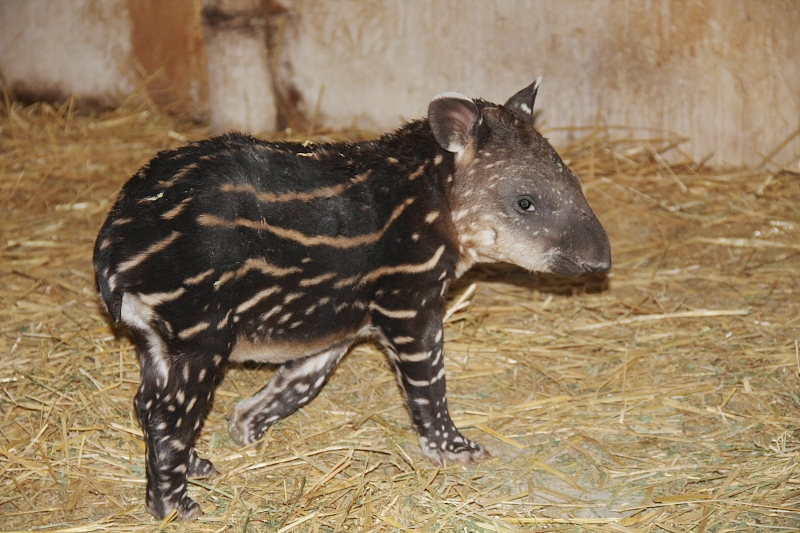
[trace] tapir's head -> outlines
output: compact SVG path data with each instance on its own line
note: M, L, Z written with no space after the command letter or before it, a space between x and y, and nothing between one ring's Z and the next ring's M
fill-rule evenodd
M458 233L466 266L476 261L500 261L512 263L531 270L567 275L607 271L611 265L610 244L606 233L587 202L577 177L563 162L551 145L533 127L533 106L539 84L538 80L513 96L502 106L452 93L439 94L430 104L428 118L435 139L442 148L455 154L455 172L449 185L448 194L453 221Z

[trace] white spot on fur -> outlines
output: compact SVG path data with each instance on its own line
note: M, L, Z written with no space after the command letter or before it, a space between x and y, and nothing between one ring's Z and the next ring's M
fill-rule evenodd
M216 329L220 330L225 327L228 323L232 310L228 310L228 311L223 319L217 324Z
M284 304L288 304L304 295L300 292L295 292L297 293L291 293L286 295L283 301Z
M404 353L399 354L399 360L406 362L420 362L429 359L431 355L430 350L425 352L421 352L410 354L402 354Z
M137 295L124 294L122 298L120 314L122 322L143 334L147 340L147 347L139 347L146 349L147 354L141 354L148 364L154 365L160 383L166 383L170 366L170 361L166 347L161 338L151 324L154 314L152 308L144 304Z
M173 231L168 237L156 242L141 252L135 255L130 259L119 264L118 267L118 272L124 272L136 267L147 259L152 255L159 253L171 245L177 238L181 236L181 232Z
M139 294L137 296L143 304L149 307L155 307L161 304L176 300L186 292L185 288L181 287L173 291L157 293Z
M392 310L384 308L372 301L369 305L370 309L378 312L381 314L390 318L396 318L401 319L414 318L419 313L415 310L407 310L403 309L397 310Z
M210 323L206 321L202 321L197 324L189 328L183 330L178 333L178 338L185 340L192 337L205 330L210 326Z
M497 237L497 233L494 229L490 228L480 230L474 234L472 241L479 246L492 246L496 243Z
M406 377L405 376L405 381L410 385L411 385L415 387L423 387L427 386L431 384L431 380L416 380Z
M468 214L469 214L470 210L466 208L454 212L452 215L452 219L454 222L459 220L461 219Z
M273 294L279 292L281 289L277 286L273 286L258 292L253 296L249 299L240 304L236 309L237 314L243 313L256 305L261 301L267 298Z

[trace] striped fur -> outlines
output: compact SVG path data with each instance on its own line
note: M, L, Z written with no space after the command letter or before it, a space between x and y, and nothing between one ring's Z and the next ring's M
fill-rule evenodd
M129 327L141 355L142 379L134 404L146 438L147 508L160 519L176 508L182 519L193 519L202 511L186 492L186 476L211 476L217 472L209 461L196 457L193 447L224 366L230 361L257 361L281 365L276 377L256 395L238 404L230 413L230 434L240 445L258 441L269 426L312 400L351 345L368 338L380 341L394 365L425 455L436 463L455 461L467 464L487 455L482 446L465 439L451 422L446 402L442 322L447 285L476 261L506 260L527 268L570 274L607 269L610 265L608 239L585 200L577 180L546 141L532 127L525 111L534 105L529 87L502 106L449 93L432 101L428 120L415 121L376 141L351 144L315 145L265 142L234 133L161 153L126 183L96 241L95 259L98 287L111 317Z

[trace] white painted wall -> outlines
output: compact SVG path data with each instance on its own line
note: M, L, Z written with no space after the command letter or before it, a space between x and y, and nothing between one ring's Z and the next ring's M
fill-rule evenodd
M382 130L423 114L432 95L452 90L501 102L541 74L545 77L538 101L545 126L576 126L593 124L599 111L605 123L673 130L691 138L688 150L697 161L715 153L711 163L726 166L760 163L759 152L769 152L800 126L800 4L793 0L546 0L510 1L408 0L401 2L370 0L284 0L290 9L289 31L282 47L283 70L277 78L290 81L303 94L307 115L319 105L322 123L339 128L356 124ZM800 151L800 138L778 156L782 163L795 163Z
M210 125L212 132L219 133L234 130L254 132L273 132L277 125L277 106L273 90L273 81L269 66L266 16L260 12L260 0L204 0L206 8L217 10L217 23L207 22L205 32L208 70Z
M698 161L713 153L712 163L721 166L755 165L800 126L800 2L794 0L312 0L205 0L230 10L266 8L278 69L271 81L265 38L256 27L250 34L205 32L205 46L193 60L208 70L208 102L215 129L241 128L258 131L274 125L272 85L284 96L294 90L300 97L299 109L316 125L343 128L355 126L384 131L425 113L430 98L443 91L455 91L500 102L541 74L545 78L539 95L540 127L592 125L598 115L609 124L672 130L692 139L684 148ZM139 50L131 50L130 0L0 0L0 80L8 85L113 101L113 96L134 89L122 72ZM798 136L775 157L780 164L799 165L800 140ZM204 0L170 0L190 3L199 10ZM281 40L277 33L281 16L286 18Z
M128 67L131 53L130 21L125 0L0 0L0 80L19 91L73 95L93 100L104 105L113 105L117 96L129 94L135 87L121 69Z

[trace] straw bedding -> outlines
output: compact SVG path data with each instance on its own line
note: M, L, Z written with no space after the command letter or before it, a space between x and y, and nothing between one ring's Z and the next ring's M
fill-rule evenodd
M677 135L601 126L568 132L576 141L558 150L582 179L588 198L612 238L614 265L611 276L570 280L534 275L506 266L477 266L453 287L446 336L449 400L454 420L467 436L484 444L494 457L477 465L434 467L421 456L389 364L374 345L359 346L345 358L320 396L306 408L271 428L263 441L241 450L228 437L224 415L235 402L259 389L274 372L270 367L234 366L228 370L197 448L225 473L219 480L192 483L190 491L206 513L197 523L157 522L144 510L143 440L131 406L140 370L130 340L112 328L97 302L91 263L93 239L122 183L157 151L206 136L204 129L132 104L104 116L76 116L70 105L22 107L5 102L0 117L0 530L94 531L421 531L586 531L619 532L792 531L800 529L800 351L800 172L774 166L766 153L761 168L715 173L683 155ZM312 136L315 140L359 136L360 132Z

